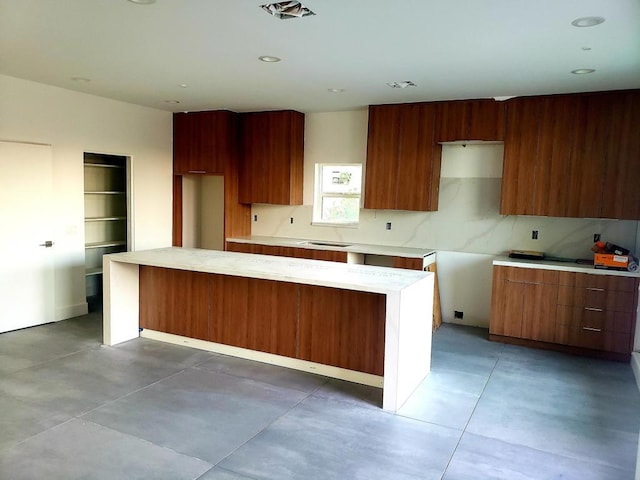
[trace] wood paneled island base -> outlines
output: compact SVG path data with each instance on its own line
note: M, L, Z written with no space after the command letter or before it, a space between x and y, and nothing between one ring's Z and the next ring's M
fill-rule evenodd
M396 411L429 373L431 356L431 323L434 279L432 273L320 261L194 249L168 248L104 256L104 344L112 345L140 336L297 369L383 388L383 409Z

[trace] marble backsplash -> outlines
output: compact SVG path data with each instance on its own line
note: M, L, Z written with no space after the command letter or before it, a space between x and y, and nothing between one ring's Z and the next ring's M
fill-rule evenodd
M438 212L412 212L381 210L361 210L359 227L355 228L320 226L312 225L312 205L295 206L252 205L252 213L257 216L257 221L252 222L252 235L259 235L378 244L422 248L431 248L436 250L493 255L505 254L509 249L522 249L544 251L547 255L574 258L590 258L594 233L600 233L602 239L635 250L640 228L637 221L520 216L504 216L499 214L501 178L441 178ZM532 240L532 230L538 230L538 240ZM385 228L387 222L391 222L391 231Z

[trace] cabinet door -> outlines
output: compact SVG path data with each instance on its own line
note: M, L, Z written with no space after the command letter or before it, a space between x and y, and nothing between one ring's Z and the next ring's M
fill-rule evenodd
M603 194L601 204L601 217L610 218L636 220L640 219L640 188L638 188L638 172L640 165L640 91L611 93L609 103L612 113L609 117L610 127L607 145L607 154L603 185Z
M224 174L225 166L235 151L236 136L235 127L235 114L228 111L208 111L204 112L178 113L173 115L174 143L174 174Z
M302 203L303 158L304 132L304 114L292 111L281 111L277 112L261 112L241 114L241 147L239 181L239 195L240 203L257 203L298 205Z
M438 192L440 176L440 164L439 147L434 144L435 118L435 104L416 103L414 104L369 106L369 129L368 136L364 207L371 209L389 209L423 211L437 210Z
M423 211L437 210L440 172L440 155L434 155L435 145L434 141L435 123L435 104L418 103L404 105L399 107L401 111L398 157L398 168L395 188L396 192L396 201L395 210Z
M493 272L493 282L492 311L490 323L490 334L548 342L555 342L556 327L556 314L558 290L558 272L543 270L495 266Z
M398 172L398 163L400 143L400 132L399 128L401 116L400 106L392 105L369 106L369 114L366 169L365 176L365 189L364 208L373 209L396 209L396 191Z
M443 102L437 104L437 119L436 142L447 142L465 140L500 141L504 140L505 122L505 103L492 100L464 100Z
M211 275L211 294L210 341L295 358L296 350L298 294L298 286L290 283L220 275Z
M208 274L195 272L144 266L139 267L139 283L140 327L149 329L197 339L208 340L209 336L208 321L209 293Z
M533 215L562 217L570 215L570 204L571 186L575 178L573 174L575 158L573 150L578 132L584 119L584 99L577 95L543 97L540 102L538 138L535 168L535 181L533 193Z
M534 215L534 210L533 198L535 189L535 176L538 151L539 119L543 110L543 102L536 97L511 99L507 106L507 114L504 150L501 202L500 213L504 215Z
M300 306L299 350L297 358L301 359L377 375L383 375L384 365L385 313L385 295L323 287L301 285Z

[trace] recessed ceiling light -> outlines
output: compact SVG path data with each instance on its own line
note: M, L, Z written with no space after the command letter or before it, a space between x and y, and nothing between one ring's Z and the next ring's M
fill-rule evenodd
M330 88L329 87L328 92L333 93L342 93L346 90L343 89L337 88Z
M71 80L78 83L89 83L91 80L89 78L83 77L73 76L75 77L71 77Z
M416 87L415 83L411 81L402 81L400 82L390 82L386 84L388 86L392 88L399 88L401 89L409 87Z
M143 5L147 5L152 4L156 2L156 0L127 0L130 2L136 4Z
M181 102L177 100L165 100L165 103L170 104L178 104Z
M181 88L186 88L189 86L186 84L179 84L178 86Z
M574 74L580 75L583 74L590 74L595 72L597 70L593 69L587 68L585 69L580 69L572 70L571 73Z
M598 25L604 22L606 20L602 17L596 16L591 16L585 17L578 18L572 21L571 24L576 27L589 27Z
M582 48L581 46L581 50L586 51L591 51L592 49L592 48L587 46L583 46Z
M262 5L259 7L267 12L277 18L282 19L302 18L308 16L315 15L315 13L297 1L284 1L275 3Z
M259 60L266 63L276 63L281 61L282 60L278 57L272 56L261 56L260 55Z

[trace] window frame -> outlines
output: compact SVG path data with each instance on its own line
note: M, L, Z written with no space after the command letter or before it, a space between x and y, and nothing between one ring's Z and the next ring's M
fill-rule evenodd
M360 210L362 209L363 177L364 171L362 163L316 163L314 171L313 213L312 225L323 226L339 227L358 228L360 219ZM359 167L361 179L360 184L359 193L323 193L322 189L323 171L325 167L331 168L342 167ZM356 221L346 221L342 222L330 221L322 219L322 206L324 198L358 198L358 217Z

